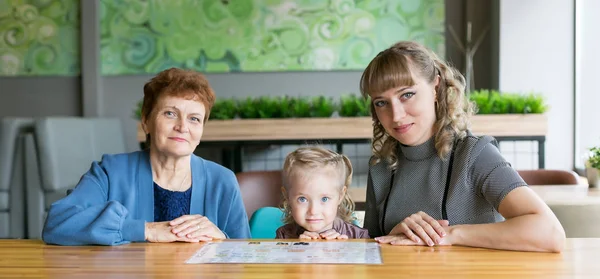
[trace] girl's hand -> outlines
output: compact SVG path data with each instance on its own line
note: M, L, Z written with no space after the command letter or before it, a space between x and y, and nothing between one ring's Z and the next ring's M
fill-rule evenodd
M224 233L206 217L201 215L184 215L169 222L169 223L172 228L171 232L179 237L183 237L200 241L204 241L219 240L227 238Z
M321 238L329 240L336 239L348 239L348 236L343 234L338 233L338 232L333 229L332 229L322 232L319 234Z
M320 237L319 233L307 231L304 231L299 237L299 239L320 239Z
M447 233L445 229L449 224L447 220L436 220L424 212L421 211L406 218L392 229L388 236L404 235L415 243L423 243L423 245L433 246L433 245L442 243L442 237L446 236Z

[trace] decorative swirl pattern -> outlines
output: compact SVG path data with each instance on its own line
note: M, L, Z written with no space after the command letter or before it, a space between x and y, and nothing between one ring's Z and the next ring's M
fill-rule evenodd
M0 76L66 75L79 75L79 0L30 0L28 1L0 1Z
M297 0L291 1L255 0L100 0L100 13L102 73L108 75L154 73L167 67L174 66L205 72L294 71L311 70L361 70L381 50L400 40L417 40L444 56L444 0ZM3 67L0 71L0 75L79 75L79 0L29 0L25 1L0 1L0 62Z
M168 65L192 69L204 72L330 70L361 70L381 50L400 40L416 40L436 50L444 49L444 0L299 0L291 1L255 0L181 0L175 1L143 0L101 0L106 10L102 17L103 38L108 39L102 46L102 73L109 75L137 73L154 73ZM139 36L140 29L146 29L144 40L122 44L112 42L128 42ZM120 59L127 59L120 63L114 62ZM132 20L133 15L139 16Z
M156 55L162 54L163 47L158 47L156 37L149 30L140 28L130 30L129 34L130 38L128 40L124 40L124 46L122 54L123 64L133 68L144 69L144 67L152 61ZM158 42L159 45L162 42Z

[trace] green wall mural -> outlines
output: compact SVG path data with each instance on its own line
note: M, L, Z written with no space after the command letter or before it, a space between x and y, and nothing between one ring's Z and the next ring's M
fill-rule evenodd
M78 75L80 71L79 62L79 0L0 0L0 76L65 75Z
M359 70L364 68L377 53L399 40L414 40L423 43L438 53L444 56L444 0L226 0L101 0L101 43L102 73L108 75L154 73L173 66L193 69L204 72L298 71L306 70Z

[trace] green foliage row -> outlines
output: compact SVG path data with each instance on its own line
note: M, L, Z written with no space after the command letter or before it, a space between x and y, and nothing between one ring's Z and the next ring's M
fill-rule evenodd
M257 97L249 97L245 99L218 99L211 110L210 119L226 120L238 117L244 119L273 118L297 118L320 117L330 117L335 111L342 117L361 117L370 115L370 101L354 94L342 95L337 102L331 97L318 96L314 97L271 97L267 96ZM537 114L544 113L547 109L545 101L541 95L533 94L500 93L495 90L480 90L471 92L469 99L476 105L478 114ZM142 102L140 101L134 111L134 116L140 120Z
M320 117L330 117L336 110L340 116L345 117L369 116L369 101L359 96L353 95L343 95L338 103L331 97L318 96L316 97L292 97L288 96L282 97L250 97L241 100L227 99L218 100L211 111L211 119L218 119L222 120L233 119L237 117L244 119L269 118L297 118Z
M258 97L249 97L245 99L238 100L234 99L218 99L211 110L210 119L224 120L233 119L237 117L244 119L273 118L298 118L321 117L331 117L336 110L341 117L357 117L370 115L369 108L370 100L366 100L360 96L352 95L343 95L337 103L332 97L316 96L318 97L270 97L266 96ZM133 114L137 119L141 119L141 107L142 103L140 100Z
M475 104L478 110L476 114L537 114L544 113L547 109L544 98L540 95L531 93L527 94L505 93L501 93L495 90L478 90L471 93L469 97L471 101Z

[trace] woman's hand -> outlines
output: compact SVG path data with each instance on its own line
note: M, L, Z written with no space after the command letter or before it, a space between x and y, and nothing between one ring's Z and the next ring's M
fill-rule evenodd
M403 234L400 234L396 235L390 235L379 237L377 237L374 239L380 243L386 244L388 243L392 245L407 246L426 246L425 242L422 241L416 242L407 237L407 236ZM451 242L448 237L441 238L441 242L436 244L441 246L452 245L450 242Z
M432 246L436 244L443 244L443 238L447 233L445 229L449 224L447 220L436 220L424 212L421 211L406 218L392 229L388 236L380 237L382 243L390 243L393 241L399 241L404 242L404 238L394 238L394 236L403 235L413 242L417 244Z
M194 239L198 241L207 241L225 239L226 237L224 233L206 217L201 215L184 215L173 220L168 223L172 228L171 232L178 237L182 237L190 239Z
M162 243L179 241L188 242L198 242L198 240L189 239L185 237L180 237L176 235L171 232L172 228L169 224L169 222L149 222L145 224L145 237L146 241L151 242L164 242Z

